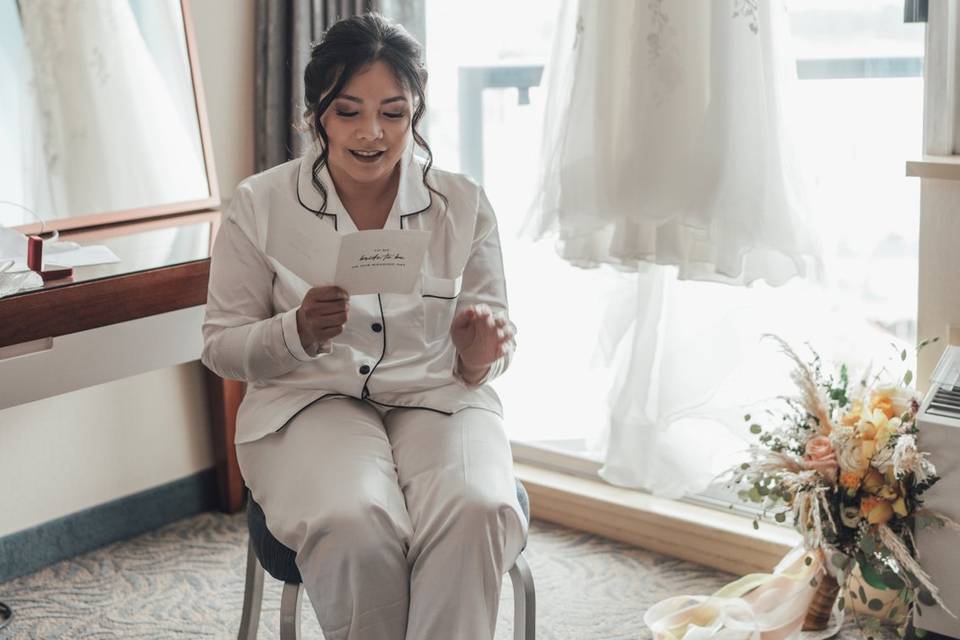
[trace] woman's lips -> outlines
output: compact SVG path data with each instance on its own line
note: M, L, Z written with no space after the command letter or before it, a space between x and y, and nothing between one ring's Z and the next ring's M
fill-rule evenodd
M357 161L369 164L376 163L384 155L385 151L383 150L373 150L369 151L363 150L356 150L350 149L349 152Z

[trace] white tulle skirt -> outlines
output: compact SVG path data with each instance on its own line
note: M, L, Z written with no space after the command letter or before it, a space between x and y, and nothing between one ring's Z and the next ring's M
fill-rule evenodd
M792 157L787 128L788 93L797 73L789 49L785 11L779 2L694 2L670 3L645 0L568 0L564 7L548 69L541 190L523 231L529 238L556 237L559 255L583 268L606 264L637 271L649 264L676 265L679 278L742 284L763 280L774 286L806 272L817 254L817 242L807 223L801 175Z

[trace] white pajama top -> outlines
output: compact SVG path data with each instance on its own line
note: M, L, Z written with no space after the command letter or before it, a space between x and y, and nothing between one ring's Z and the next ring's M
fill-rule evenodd
M383 229L429 230L431 235L415 293L351 295L348 319L341 333L309 352L302 347L295 316L307 289L329 283L307 283L265 253L267 229L272 216L316 216L342 234L358 230L338 198L326 167L318 174L328 193L325 211L321 213L322 197L310 177L317 151L242 180L224 214L212 249L208 295L204 322L202 363L222 377L247 381L247 391L238 412L235 444L254 441L283 427L289 419L315 400L330 396L355 397L383 406L424 408L448 414L472 406L503 414L500 399L487 382L507 369L513 348L492 364L488 373L477 384L467 384L456 367L457 353L449 332L454 315L471 304L484 303L508 316L507 296L496 216L481 187L464 175L432 169L427 180L450 201L447 207L422 184L422 161L409 150L402 159L398 193Z

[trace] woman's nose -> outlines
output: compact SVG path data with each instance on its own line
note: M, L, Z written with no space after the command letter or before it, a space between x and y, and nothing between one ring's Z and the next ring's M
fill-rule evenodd
M381 138L383 132L377 117L372 117L361 121L356 132L357 137L364 140L375 140Z

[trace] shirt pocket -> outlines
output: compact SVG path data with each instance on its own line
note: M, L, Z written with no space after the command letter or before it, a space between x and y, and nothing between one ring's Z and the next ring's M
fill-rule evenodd
M424 339L428 343L444 339L448 336L461 290L462 276L454 278L440 278L424 274L421 277L421 294L422 302Z

